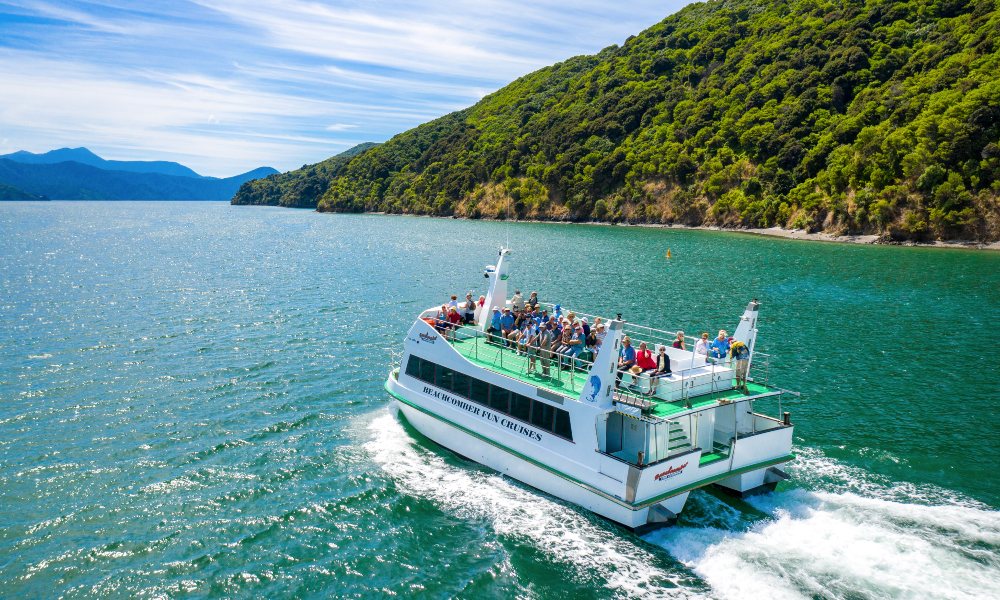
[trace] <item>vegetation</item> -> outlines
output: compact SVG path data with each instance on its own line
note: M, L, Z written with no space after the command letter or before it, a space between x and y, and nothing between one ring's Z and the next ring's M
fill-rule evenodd
M285 183L315 180L322 211L382 211L477 217L524 218L626 222L672 222L743 227L781 226L839 233L880 233L903 239L1000 239L1000 60L1000 16L993 1L891 0L734 0L691 5L617 47L610 47L595 56L577 57L522 77L471 107L407 131L331 170L328 184L304 170L283 175Z
M250 180L241 186L232 200L232 204L241 205L269 205L302 208L316 208L319 197L323 194L332 179L356 156L377 145L369 142L357 145L344 152L317 164L305 165L296 171L274 174L262 179Z
M21 190L3 183L0 183L0 201L17 200L48 200L45 197L27 193Z

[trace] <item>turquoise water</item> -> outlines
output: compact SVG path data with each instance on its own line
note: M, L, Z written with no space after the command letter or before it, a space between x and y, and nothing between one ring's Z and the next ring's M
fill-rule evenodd
M710 232L534 224L511 225L515 285L588 312L618 313L635 322L688 331L731 329L751 296L762 301L761 349L776 355L769 380L804 393L791 404L799 460L790 468L796 479L772 495L741 503L706 492L693 493L680 525L641 537L461 459L431 444L390 413L382 384L414 314L455 292L484 291L481 271L509 230L501 224L386 216L335 215L214 203L50 203L0 204L0 597L329 597L624 597L641 596L774 597L987 597L1000 588L1000 423L1000 362L993 329L1000 320L1000 253L819 244Z

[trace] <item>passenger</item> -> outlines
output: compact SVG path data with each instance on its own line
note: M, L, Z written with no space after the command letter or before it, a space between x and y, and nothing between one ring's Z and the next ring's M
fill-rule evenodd
M440 333L444 333L448 328L448 308L446 305L442 305L435 316L435 329Z
M538 297L536 291L532 291L527 302L528 306L530 306L533 310L538 308L539 302Z
M448 325L445 338L448 338L447 332L451 332L452 339L455 339L455 335L458 325L462 322L462 318L456 307L449 307L447 317Z
M649 395L655 395L658 382L660 378L671 376L670 356L666 354L666 346L660 345L656 357L656 367L651 376L651 385Z
M636 354L635 349L631 345L631 341L629 336L625 336L622 340L622 346L619 353L618 368L616 379L616 387L619 386L622 378L623 372L630 369L635 366Z
M515 319L511 313L510 308L503 308L503 313L500 320L500 327L501 335L504 341L504 345L507 345L508 337L513 330L514 332L514 327Z
M696 343L694 351L695 355L701 355L707 359L709 352L709 336L708 332L702 332L700 338Z
M458 306L457 295L451 295L450 298L449 302L447 304L448 307L456 308L457 310Z
M678 331L672 346L677 349L686 350L685 335L683 331Z
M639 374L650 376L656 369L656 361L653 356L652 352L648 348L646 342L640 342L639 348L636 353L635 366L639 368ZM636 381L638 381L638 377L635 377Z
M493 307L491 319L489 328L487 330L487 341L490 343L496 343L496 335L502 335L502 316L499 307Z
M598 321L595 325L595 329L594 334L595 342L594 347L595 355L600 352L605 338L607 334L605 328L605 324L598 319Z
M562 312L561 305L557 304L556 304L553 311L553 315L558 319L562 317Z
M533 323L530 319L524 319L521 327L518 332L516 339L518 353L525 356L529 353L527 347L531 334Z
M541 313L541 321L543 324L549 321L549 315L547 310L542 308Z
M514 311L520 312L524 307L524 300L520 290L516 290L514 295L511 300L511 305Z
M712 341L709 347L711 356L716 359L725 359L730 349L730 344L727 338L728 333L724 330L720 330L716 339Z
M590 335L591 331L591 328L586 317L584 317L581 321L585 337Z
M473 300L471 291L466 294L463 310L463 323L466 325L471 325L475 323L476 302Z
M584 344L585 338L582 327L574 327L570 326L570 339L568 343L569 347L565 354L571 359L569 362L569 368L574 370L579 368L578 358L584 348Z
M529 358L529 363L526 372L531 373L536 372L536 358L538 354L539 329L537 323L531 321L527 326L527 332L525 342L526 351Z
M548 377L550 373L549 367L552 356L552 348L555 338L553 331L553 327L551 322L547 322L539 330L538 342L539 350L542 366L542 375Z
M735 366L736 387L743 390L744 394L748 393L747 379L750 355L749 348L741 341L735 339L730 348L730 354Z
M531 316L532 320L537 324L535 325L540 325L543 323L541 315L537 306L532 308Z
M480 296L475 308L475 320L478 324L483 319L489 318L489 315L484 314L485 296Z

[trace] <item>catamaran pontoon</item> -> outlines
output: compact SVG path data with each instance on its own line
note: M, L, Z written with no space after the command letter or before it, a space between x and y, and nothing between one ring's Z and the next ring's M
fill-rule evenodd
M745 387L736 388L734 364L670 346L675 335L611 318L601 350L593 361L555 361L548 377L529 369L530 359L486 336L489 317L484 309L479 327L458 327L445 338L431 325L437 309L424 311L407 332L401 365L390 374L385 386L408 421L423 434L443 446L534 487L588 509L631 528L642 529L674 521L692 490L712 484L743 494L773 489L777 482L788 477L779 467L791 459L792 426L787 411L779 418L761 413L762 406L775 407L780 416L783 391L751 378ZM648 376L623 373L620 387L615 387L620 342L626 333L633 339L666 345L673 373L657 381L653 392ZM510 249L501 249L497 264L486 268L489 290L484 307L509 306L507 291L511 259ZM752 369L757 331L758 304L749 303L733 335L750 349Z

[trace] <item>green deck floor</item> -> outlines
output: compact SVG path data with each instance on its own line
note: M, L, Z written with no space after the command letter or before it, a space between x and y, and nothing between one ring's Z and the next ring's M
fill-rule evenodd
M550 377L541 376L541 360L536 360L536 373L527 373L528 357L518 355L514 350L487 343L484 337L476 337L452 342L454 348L473 363L498 373L564 396L578 397L586 381L586 373L579 372L559 371L554 360L550 361ZM688 410L684 401L667 402L661 399L644 397L654 404L649 412L651 416L663 418ZM740 390L731 389L691 398L691 408L700 408L714 405L718 399L733 399L744 396ZM748 386L750 395L767 392L767 387L750 382Z

